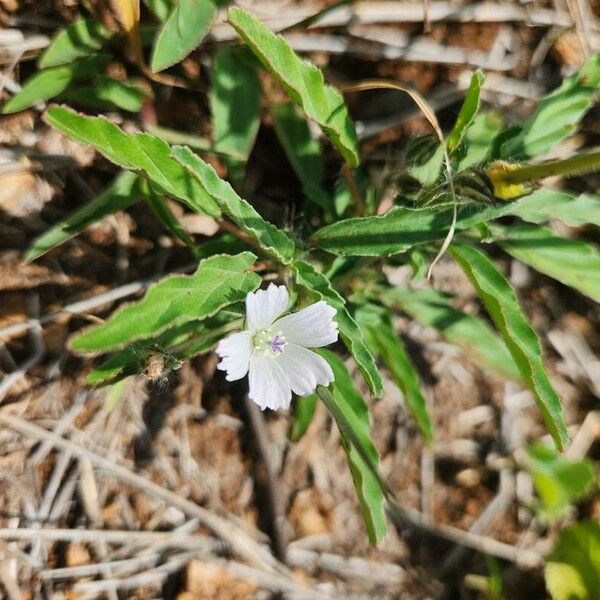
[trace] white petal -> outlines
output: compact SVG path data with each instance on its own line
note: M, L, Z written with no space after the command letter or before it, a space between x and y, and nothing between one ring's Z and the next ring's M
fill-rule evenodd
M296 344L288 343L281 355L276 358L286 377L293 392L298 395L302 396L307 395L312 393L318 385L328 386L334 379L334 375L330 366L325 359L314 352Z
M306 347L319 347L328 345L336 341L338 337L337 324L333 319L337 311L322 300L292 314L286 316L273 323L273 331L282 330L287 341L291 343Z
M227 381L234 381L242 378L248 373L250 358L252 353L251 334L246 331L234 333L221 340L217 346L216 353L223 359L218 363L217 368L227 372L226 377Z
M264 410L265 408L278 409L288 409L291 401L291 389L284 373L276 358L272 356L266 355L261 352L255 351L250 359L249 376L249 397Z
M266 290L259 290L253 293L249 293L246 298L246 314L247 326L250 331L259 331L268 327L282 314L286 311L289 301L289 297L288 292L285 286L277 286L271 283Z

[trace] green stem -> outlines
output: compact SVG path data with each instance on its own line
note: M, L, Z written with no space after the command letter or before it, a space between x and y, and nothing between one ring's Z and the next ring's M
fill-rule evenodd
M502 182L509 184L514 184L532 182L552 176L569 176L580 175L600 170L600 152L596 152L574 156L569 158L550 161L541 164L520 166L497 175Z

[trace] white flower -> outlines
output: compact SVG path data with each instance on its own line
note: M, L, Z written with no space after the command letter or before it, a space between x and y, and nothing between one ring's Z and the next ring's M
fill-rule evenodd
M335 379L332 370L326 360L308 348L326 346L336 341L338 337L337 325L333 318L336 311L324 301L317 302L295 313L279 318L287 309L290 300L286 286L277 286L271 283L267 289L248 294L246 298L246 330L228 335L217 345L216 352L222 358L216 368L227 372L226 377L228 381L238 380L249 374L249 397L263 409L287 409L290 405L292 392L300 396L311 394L318 385L328 385Z

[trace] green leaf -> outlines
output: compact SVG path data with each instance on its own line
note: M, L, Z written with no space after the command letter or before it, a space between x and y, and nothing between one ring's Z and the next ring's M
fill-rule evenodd
M516 259L553 278L568 286L572 287L596 301L600 303L600 253L596 246L574 239L559 237L549 229L544 227L521 224L504 228L494 225L491 231L498 236L496 240L503 249Z
M343 98L339 91L331 86L325 84L322 72L313 64L298 57L283 36L274 34L264 24L248 11L240 8L230 8L228 12L228 21L263 64L278 80L295 103L302 107L308 117L317 122L327 136L351 166L359 166L358 140L354 124L349 117Z
M383 383L374 359L366 345L359 327L348 311L345 301L341 295L333 288L328 278L318 271L310 264L303 261L296 261L292 266L298 284L320 300L324 300L338 311L335 317L340 335L344 343L354 358L373 396L380 397L383 392Z
M134 173L125 171L120 173L110 185L99 195L90 202L80 208L67 218L61 221L33 241L24 256L25 260L32 261L38 258L50 250L70 239L83 231L88 226L113 213L127 208L139 200L142 196L138 184L138 176Z
M297 442L304 436L313 419L315 413L318 398L316 394L312 394L305 397L297 397L295 401L292 419L289 434L289 439L293 442Z
M541 444L535 444L528 449L528 458L525 465L532 477L537 492L542 502L544 516L551 518L564 516L572 504L586 497L596 486L596 474L594 464L588 460L571 461L562 456L553 449Z
M502 117L498 113L491 111L478 114L474 119L472 124L465 134L463 145L459 148L456 154L460 155L459 162L456 169L460 171L485 162L491 151L494 138L500 133L503 125Z
M453 208L451 204L445 203L437 206L421 208L410 208L403 206L397 206L381 216L359 217L342 220L322 228L313 234L312 241L319 247L336 255L349 256L389 256L407 251L414 246L444 240L453 221ZM502 215L509 211L506 205L492 207L482 204L469 203L459 206L457 212L456 230L459 231Z
M52 67L38 72L28 79L21 90L10 98L2 107L2 114L8 114L18 112L40 103L56 97L67 89L71 83L77 80L91 78L105 63L107 57L102 55L83 57L67 65Z
M327 360L332 368L335 379L332 385L333 394L321 386L317 388L318 394L337 423L363 514L370 542L377 543L383 540L386 534L385 498L377 472L379 457L370 435L370 421L368 408L343 362L335 353L320 348L319 353Z
M512 161L541 157L549 152L564 139L576 131L579 123L594 101L600 81L600 53L588 59L579 72L565 79L561 86L540 101L532 116L517 127L500 148L500 158Z
M292 260L294 252L294 243L283 231L263 219L257 211L246 201L238 196L230 184L219 178L212 166L206 163L188 148L183 146L175 146L172 151L172 155L199 183L207 194L211 196L223 211L246 233L258 242L261 248L286 265Z
M145 92L138 87L103 75L97 75L91 85L82 87L77 86L67 90L60 95L60 100L66 100L97 109L113 109L117 108L131 112L139 112L147 96Z
M305 117L293 103L286 103L272 107L271 112L273 116L275 132L302 186L304 192L310 200L325 210L330 210L332 206L329 198L322 186L323 170L321 147L320 143L312 137Z
M89 328L71 339L71 348L78 352L93 352L117 349L126 344L156 336L168 328L175 327L189 321L205 319L212 316L224 307L244 299L248 293L254 291L260 284L261 278L249 270L257 257L248 251L234 256L226 255L218 255L201 261L195 273L189 276L183 275L168 276L159 282L150 286L143 299L125 306L115 311L105 323Z
M395 332L388 318L374 317L370 315L359 322L368 332L367 340L372 340L372 349L374 353L380 355L393 380L402 392L406 405L417 425L422 436L426 443L430 443L433 439L433 426L430 419L425 398L422 393L419 376L402 342Z
M456 345L475 363L485 370L491 370L501 377L521 381L521 374L506 346L483 320L475 316L467 314L452 307L450 296L431 288L416 291L405 288L395 288L384 291L378 298L387 306L400 308L414 319L427 326L437 329L447 341Z
M481 89L486 78L481 70L476 70L472 75L469 88L466 95L453 128L446 140L448 151L451 154L458 148L468 130L472 125L479 110Z
M161 23L162 23L167 19L173 8L173 4L172 0L143 0L146 5Z
M569 527L562 532L560 537L546 563L545 572L546 586L553 600L600 600L600 524L592 521L578 523Z
M600 227L600 197L584 194L577 196L561 191L545 188L540 188L532 193L510 204L510 214L532 223L542 223L552 219L557 219L570 226L575 227L588 224L593 224Z
M149 358L153 356L162 356L166 371L179 367L182 360L209 350L223 337L224 333L241 324L242 320L241 313L229 310L221 310L217 316L200 322L194 321L188 321L176 327L170 329L155 337L135 342L123 349L112 354L103 363L88 374L86 381L89 385L98 386L108 385L132 375L139 375L143 374Z
M156 38L150 62L150 67L153 72L161 71L173 65L183 59L198 46L211 27L216 16L216 7L212 0L179 0L161 27Z
M38 64L39 69L45 69L70 63L79 58L94 55L112 37L113 33L96 20L80 18L60 30L40 57Z
M538 337L521 310L515 292L506 279L496 268L493 263L483 252L470 246L459 244L452 244L448 250L467 275L476 289L486 309L500 333L520 371L523 379L531 391L548 428L558 448L562 449L568 440L568 435L560 399L544 369L540 342Z
M214 147L226 155L233 155L237 158L225 158L232 179L237 180L243 176L245 166L254 144L260 123L260 85L256 71L251 63L253 56L247 56L247 49L224 47L216 53L213 64L212 77L212 88L209 95L212 117Z
M192 210L218 218L221 214L218 206L193 177L176 161L170 157L171 149L167 143L158 138L146 133L126 133L117 126L105 118L84 116L64 107L52 106L46 111L45 118L48 123L69 137L82 143L92 145L107 158L121 167L143 173L168 194L185 202Z

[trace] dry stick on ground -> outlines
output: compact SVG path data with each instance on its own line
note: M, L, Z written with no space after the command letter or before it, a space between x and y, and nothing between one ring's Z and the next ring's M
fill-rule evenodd
M36 294L28 299L29 308L29 312L34 314L34 318L30 320L31 337L33 348L33 352L31 356L19 366L19 368L8 375L0 383L0 404L12 386L18 381L25 376L29 370L39 363L43 356L45 351L40 320L36 317L39 312L39 299Z
M10 428L25 436L40 440L51 440L56 448L68 451L75 457L81 459L87 459L95 466L104 470L124 483L138 488L180 509L189 516L198 518L200 523L228 544L233 552L259 568L272 572L279 572L289 577L287 569L272 556L269 552L255 541L244 531L224 518L205 509L188 500L125 468L74 443L13 415L0 414L0 424Z
M275 467L271 458L271 453L269 437L265 424L264 416L260 408L246 394L245 403L248 412L260 455L266 472L266 482L272 520L273 543L276 556L285 563L287 542L284 529L286 524L284 498Z

